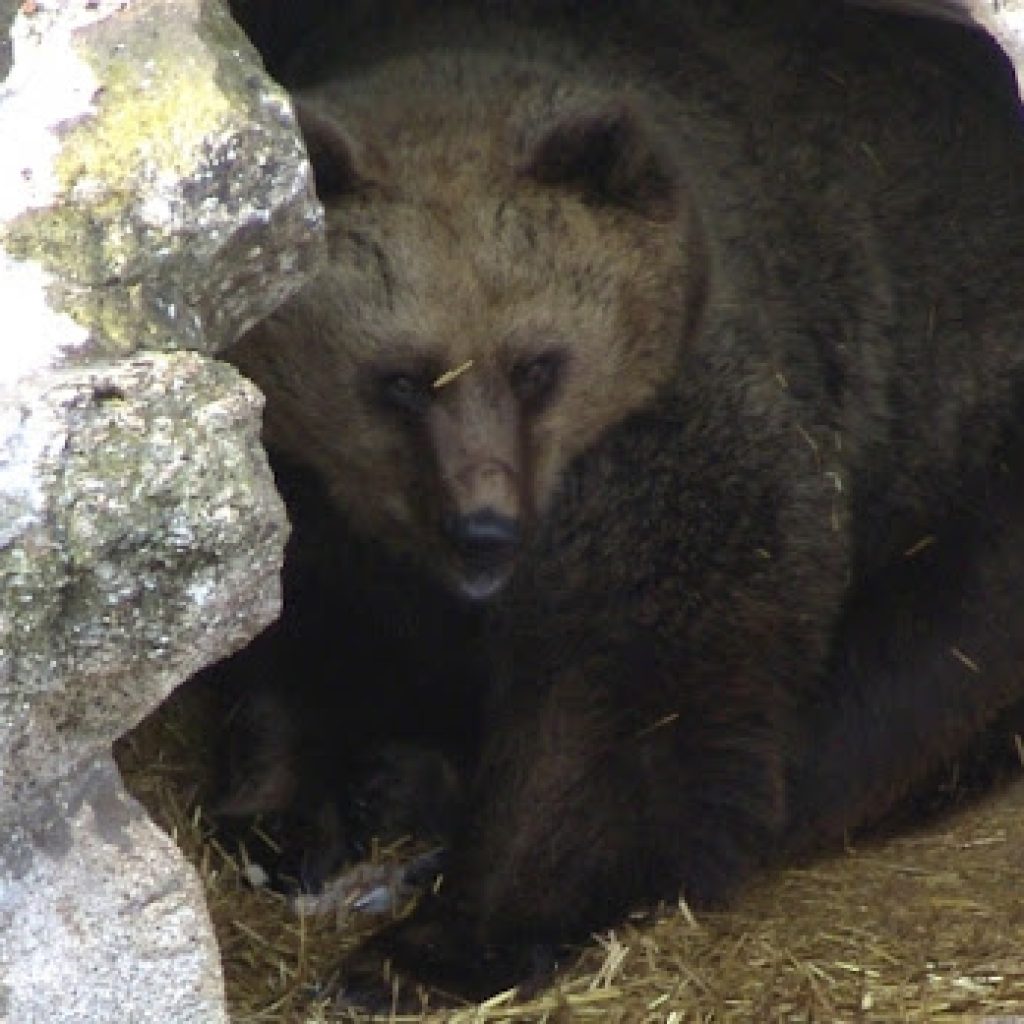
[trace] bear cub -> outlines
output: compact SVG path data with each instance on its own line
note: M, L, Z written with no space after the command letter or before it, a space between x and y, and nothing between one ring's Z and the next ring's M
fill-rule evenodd
M238 701L231 727L227 812L279 814L299 882L315 886L375 831L443 834L448 845L443 884L366 951L441 989L476 997L521 980L561 946L680 891L695 908L720 904L764 860L831 840L884 812L1024 694L1024 520L1020 431L1024 338L1024 140L1006 64L963 30L820 3L810 19L801 3L676 2L669 5L397 5L401 18L363 12L333 38L327 69L294 93L328 227L329 267L238 344L230 358L266 392L265 438L293 518L282 620L223 670Z

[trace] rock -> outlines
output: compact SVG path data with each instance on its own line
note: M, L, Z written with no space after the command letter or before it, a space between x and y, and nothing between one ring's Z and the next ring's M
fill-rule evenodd
M116 0L51 0L16 19L12 33L16 60L0 95L0 137L20 141L0 151L0 241L9 258L35 263L50 275L50 301L88 332L87 353L121 354L139 347L217 351L276 306L306 279L323 255L322 220L287 96L264 76L253 48L219 4L194 0L139 0L129 5Z
M43 830L28 838L32 848L23 876L0 889L0 1018L15 1024L128 1021L158 1024L225 1021L217 949L207 923L201 886L192 872L182 872L175 844L148 821L135 801L125 795L112 762L101 755L64 784L51 823L60 822L56 835Z
M74 765L108 747L157 705L178 683L210 661L241 646L278 612L277 580L284 537L283 518L258 436L259 393L228 366L190 353L152 353L80 369L53 370L21 388L3 412L6 425L5 448L14 454L4 467L0 535L0 623L3 743L0 747L0 834Z
M927 17L935 17L973 24L983 29L997 42L1010 59L1016 72L1019 93L1024 101L1024 0L848 0L861 5L904 12Z
M17 0L0 0L0 81L6 78L10 70L13 48L9 30L19 6Z
M226 1020L219 959L199 881L171 842L124 792L109 747L197 669L245 643L277 614L286 519L259 441L260 395L229 366L209 358L308 279L324 256L322 217L289 103L224 10L211 0L50 0L22 4L12 26L13 59L0 99L0 297L6 340L0 348L0 1019L16 1024L108 1021L213 1024ZM0 30L10 22L15 4L1 0Z
M1010 58L1016 71L1019 90L1024 101L1024 0L962 0L966 5L973 20L993 36Z
M230 368L191 353L140 353L129 359L37 373L0 402L0 896L0 969L11 1021L150 1021L215 1022L225 1019L219 959L198 880L175 848L123 791L110 759L110 745L197 668L242 644L276 614L284 521L258 439L259 395ZM153 907L168 907L156 928Z

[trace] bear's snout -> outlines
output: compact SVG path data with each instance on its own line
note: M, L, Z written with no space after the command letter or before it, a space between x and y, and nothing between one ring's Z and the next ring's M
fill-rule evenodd
M458 564L458 584L461 594L473 600L482 600L492 596L504 585L511 573L521 536L521 528L517 519L488 508L466 514L449 514L443 520L443 531L456 556Z

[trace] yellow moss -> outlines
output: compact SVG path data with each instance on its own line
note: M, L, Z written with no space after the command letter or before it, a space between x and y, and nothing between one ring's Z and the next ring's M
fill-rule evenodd
M154 170L182 177L197 163L202 142L209 137L211 127L231 113L231 103L215 82L213 57L206 51L161 53L156 49L141 59L138 52L113 57L105 68L96 68L104 86L98 100L97 115L72 130L57 161L57 177L69 190L84 177L102 181L107 191L115 191L137 173L141 163L149 164Z
M0 229L0 243L14 258L40 262L57 280L51 299L92 333L94 344L115 355L141 347L179 347L188 341L187 324L166 314L164 306L176 303L175 251L184 241L175 218L182 212L163 204L159 180L186 183L168 198L171 203L186 201L190 180L201 194L210 186L211 163L251 116L258 118L258 98L265 87L250 84L258 63L241 31L220 9L203 6L196 25L168 19L158 10L137 12L123 20L114 19L82 36L79 54L92 68L100 88L94 100L94 113L66 127L54 171L65 197L50 207L29 210ZM152 196L152 207L138 209L143 196ZM152 232L158 237L159 253L153 253Z

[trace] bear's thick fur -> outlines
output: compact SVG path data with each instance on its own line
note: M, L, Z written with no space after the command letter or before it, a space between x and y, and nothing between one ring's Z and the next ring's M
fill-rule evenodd
M366 824L366 791L399 793L395 828L440 822L452 835L444 886L374 946L415 976L475 995L521 978L540 948L580 938L638 906L683 893L693 906L714 905L773 853L828 841L882 813L1024 691L1024 533L1020 435L1024 362L1024 136L1006 64L962 31L813 3L586 4L586 17L548 5L399 5L333 35L329 74L296 96L328 222L330 269L240 344L231 358L267 392L266 436L295 519L283 621L230 668L246 682L236 732L229 811L279 810L314 832L303 868L313 880L336 863ZM413 780L381 787L373 759L396 744L408 750Z

